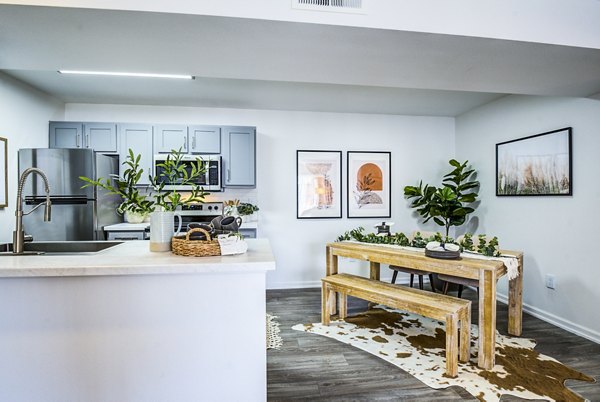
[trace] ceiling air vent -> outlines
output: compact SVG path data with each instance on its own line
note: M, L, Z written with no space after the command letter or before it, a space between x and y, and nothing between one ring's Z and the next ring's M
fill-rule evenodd
M325 11L339 12L352 13L365 13L365 4L366 0L292 0L292 7L297 9Z

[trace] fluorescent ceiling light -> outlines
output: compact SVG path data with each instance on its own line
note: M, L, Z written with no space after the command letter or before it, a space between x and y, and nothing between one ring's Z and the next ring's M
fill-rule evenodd
M166 74L140 73L118 72L87 71L65 70L59 70L58 72L62 74L94 75L117 76L135 77L154 78L164 78L181 79L185 79L189 80L194 79L194 76L188 75Z

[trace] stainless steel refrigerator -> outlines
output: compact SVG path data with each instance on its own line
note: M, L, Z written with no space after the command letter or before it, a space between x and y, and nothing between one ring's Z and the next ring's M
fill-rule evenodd
M84 183L78 176L84 176L96 179L100 177L107 178L119 172L118 156L100 154L88 149L20 149L18 153L19 175L28 167L36 167L45 172L48 178L52 205L52 218L50 222L43 222L43 207L23 217L24 233L33 235L34 241L47 240L101 240L105 239L102 227L123 221L115 210L121 201L118 195L109 195L107 191L94 186L82 188ZM23 189L25 212L45 200L44 184L39 175L30 175Z

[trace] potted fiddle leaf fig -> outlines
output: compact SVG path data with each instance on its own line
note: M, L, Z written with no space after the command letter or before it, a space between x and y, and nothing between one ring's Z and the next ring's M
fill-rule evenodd
M142 188L138 186L139 181L144 171L139 164L141 155L134 155L133 151L129 148L127 157L123 164L128 167L124 171L122 177L116 175L112 175L108 178L99 178L96 180L82 176L78 177L86 183L81 187L97 186L106 190L111 194L115 194L121 196L122 200L121 204L117 207L117 212L124 215L125 221L131 223L138 223L143 222L154 209L154 202L148 196Z
M441 187L436 187L420 182L418 186L405 186L404 191L405 197L411 201L410 207L416 208L416 212L424 218L424 223L432 219L437 224L445 228L446 241L449 237L450 227L464 224L468 215L474 211L472 204L478 196L477 190L479 185L479 181L473 180L476 171L468 166L468 161L461 163L453 159L448 162L454 169L444 176Z

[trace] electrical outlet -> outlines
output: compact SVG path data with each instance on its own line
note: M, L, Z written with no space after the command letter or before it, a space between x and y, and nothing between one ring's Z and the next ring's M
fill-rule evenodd
M545 280L545 284L547 288L551 289L555 289L556 281L556 279L554 275L547 274Z

